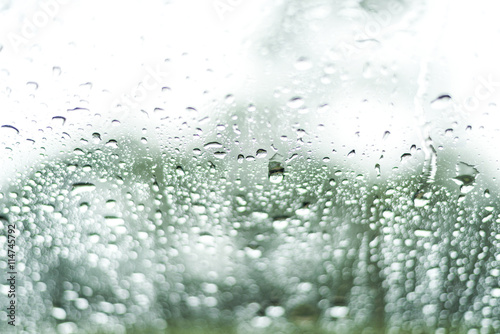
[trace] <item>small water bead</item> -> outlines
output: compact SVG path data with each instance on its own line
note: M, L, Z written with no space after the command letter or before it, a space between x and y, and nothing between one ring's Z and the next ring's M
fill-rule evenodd
M298 97L293 97L295 98L290 99L288 103L287 102L287 106L293 109L297 109L303 106L304 105L304 101L302 98Z
M312 62L308 60L308 59L304 57L300 57L296 62L294 65L295 68L300 71L305 71L311 68L312 66Z

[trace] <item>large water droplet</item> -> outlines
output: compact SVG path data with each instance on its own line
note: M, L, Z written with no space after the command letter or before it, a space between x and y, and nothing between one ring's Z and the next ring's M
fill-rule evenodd
M96 187L94 184L88 183L74 183L73 186L71 193L73 195L75 195L83 193L92 191L96 189Z
M464 194L470 192L474 188L475 184L475 180L478 173L479 173L477 169L473 166L463 162L459 162L456 167L457 171L457 176L453 180L456 184L460 186L460 191Z
M101 136L100 134L96 132L97 133L93 133L92 135L92 139L95 144L99 143L101 140Z
M260 150L257 150L256 154L257 158L263 158L267 156L267 151L263 149L258 149Z
M270 161L268 167L269 171L268 176L269 174L269 179L271 183L279 183L283 181L284 177L284 171L285 171L284 167L281 162L282 158L282 156L277 153L270 159Z
M17 133L15 134L19 134L19 130L15 127L11 125L2 125L1 127L2 129L6 129L10 131L14 131Z

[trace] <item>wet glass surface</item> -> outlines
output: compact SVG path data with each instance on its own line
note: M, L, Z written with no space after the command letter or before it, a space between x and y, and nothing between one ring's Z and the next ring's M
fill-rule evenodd
M498 40L500 29L496 2L365 1L175 1L11 1L0 1L0 266L3 277L0 282L0 333L500 333L500 224L498 147L500 143ZM15 327L10 325L8 304L16 301ZM12 284L7 281L15 268L15 297L11 297Z

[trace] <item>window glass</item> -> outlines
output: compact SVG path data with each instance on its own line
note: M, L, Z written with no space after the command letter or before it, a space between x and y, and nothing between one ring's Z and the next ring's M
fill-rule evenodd
M177 0L126 1L0 0L0 259L1 333L496 333L500 331L500 213L499 209L500 79L497 42L500 30L497 2L378 0L311 1Z

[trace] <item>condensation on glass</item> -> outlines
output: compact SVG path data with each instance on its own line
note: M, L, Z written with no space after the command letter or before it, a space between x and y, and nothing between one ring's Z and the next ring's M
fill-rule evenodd
M0 1L0 254L2 306L8 303L8 225L16 224L16 328L10 327L7 308L0 308L0 332L17 333L500 333L500 224L498 146L500 139L498 49L498 7L493 0L477 3L392 0L334 1L191 1L52 1Z

